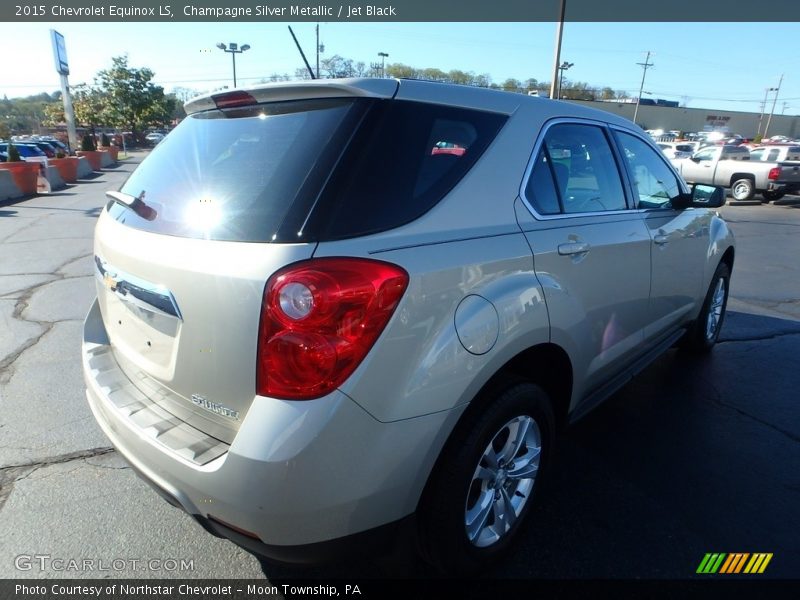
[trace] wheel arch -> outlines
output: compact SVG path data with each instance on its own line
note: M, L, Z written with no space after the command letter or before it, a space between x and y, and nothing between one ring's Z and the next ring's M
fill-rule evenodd
M742 179L746 179L750 180L755 187L755 175L752 173L743 172L739 173L732 173L729 183L729 187L733 185L737 181Z
M523 350L510 359L497 370L480 389L460 416L447 437L428 475L427 480L417 504L419 509L449 447L453 438L465 422L471 421L475 414L484 410L501 390L516 382L527 382L537 384L546 392L552 403L557 431L563 429L568 423L569 411L573 386L573 373L572 364L566 351L558 345L551 343L541 343Z

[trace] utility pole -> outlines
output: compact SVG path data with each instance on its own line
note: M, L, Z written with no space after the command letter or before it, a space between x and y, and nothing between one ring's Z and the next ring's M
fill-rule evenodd
M557 99L559 72L560 57L561 47L566 5L566 0L560 0L560 15L556 33L552 79L550 90L550 99Z
M765 114L766 108L767 98L770 91L775 91L777 88L767 87L765 90L765 94L764 99L761 105L761 111L759 119L758 126L757 136L761 135L761 131L763 120Z
M651 52L647 51L646 59L644 63L636 63L643 67L643 74L640 87L639 93L637 99L633 120L635 124L636 122L639 108L644 86L647 69L655 65L649 62Z
M783 73L780 77L778 86L775 89L775 95L773 101L772 107L767 122L764 132L764 138L766 138L773 114L774 114L775 107L782 83Z

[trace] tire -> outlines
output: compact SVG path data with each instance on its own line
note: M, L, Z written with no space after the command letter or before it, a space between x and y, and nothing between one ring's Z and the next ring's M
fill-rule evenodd
M722 261L718 266L713 276L700 313L697 320L687 332L684 337L682 347L692 351L706 353L712 350L717 341L724 321L730 284L730 270L727 264Z
M755 188L753 180L746 178L735 180L731 185L731 194L734 199L738 201L744 201L751 200L755 194Z
M442 453L427 486L418 511L420 548L424 559L442 572L452 574L467 573L484 568L498 559L512 546L530 512L552 458L555 430L552 404L546 393L538 386L520 379L507 379L476 400L480 409L468 414L455 430ZM522 442L516 444L517 451L512 453L512 438Z
M762 194L763 199L767 202L779 200L785 196L785 192L781 191L763 191Z

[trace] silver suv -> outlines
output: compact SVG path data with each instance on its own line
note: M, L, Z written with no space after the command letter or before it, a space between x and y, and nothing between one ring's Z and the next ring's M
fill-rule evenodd
M711 350L722 327L734 254L733 235L714 209L722 204L721 189L686 185L653 143L629 121L578 106L517 94L407 80L372 79L289 83L209 95L187 103L188 117L144 160L102 211L95 234L97 298L85 321L83 357L89 404L103 430L138 473L169 501L194 516L207 530L263 555L289 561L307 561L413 527L425 557L446 571L477 567L499 557L519 533L547 473L559 429L597 405L676 342L698 350Z

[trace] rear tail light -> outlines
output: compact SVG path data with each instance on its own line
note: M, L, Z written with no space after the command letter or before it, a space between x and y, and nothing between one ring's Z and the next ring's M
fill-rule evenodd
M771 180L778 180L780 176L780 171L781 171L779 167L774 167L769 170L768 175L768 179Z
M408 284L408 274L400 267L375 260L355 258L320 258L294 264L275 273L267 283L264 294L257 352L257 394L283 399L304 400L318 398L334 390L351 375L367 354L390 319Z

